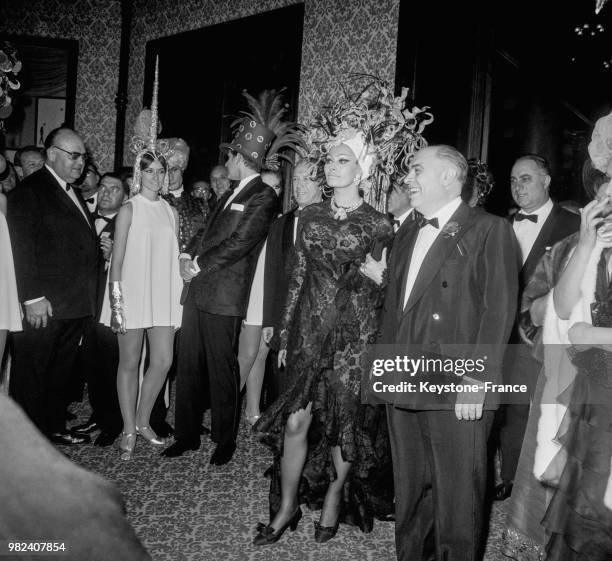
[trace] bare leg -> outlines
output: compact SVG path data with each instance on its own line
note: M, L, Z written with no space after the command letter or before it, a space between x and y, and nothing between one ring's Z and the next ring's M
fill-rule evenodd
M342 490L352 464L343 460L340 447L335 445L331 450L332 459L336 471L337 477L329 486L325 498L319 522L321 526L334 527L339 517L342 494Z
M175 332L174 328L170 326L168 327L153 327L147 330L147 335L149 343L150 357L149 366L142 382L140 402L137 414L137 425L140 427L149 427L151 410L164 383L168 372L171 366L173 358L173 344Z
M281 502L279 510L271 524L276 531L287 523L297 508L297 497L298 487L307 452L307 434L312 419L311 412L312 405L310 402L305 409L296 412L289 416L285 430L283 455L281 459Z
M144 329L129 329L125 334L121 334L117 336L119 348L119 362L117 376L117 387L119 404L124 425L123 430L125 434L131 434L135 433L135 413L138 390L138 368L141 352Z
M246 402L245 415L247 419L256 417L260 415L260 402L262 386L265 372L266 359L269 351L268 345L263 341L263 333L260 337L259 348L256 356L246 380Z
M258 325L249 325L243 323L240 334L239 341L238 361L240 370L240 389L242 390L245 384L257 355L261 338L262 326Z

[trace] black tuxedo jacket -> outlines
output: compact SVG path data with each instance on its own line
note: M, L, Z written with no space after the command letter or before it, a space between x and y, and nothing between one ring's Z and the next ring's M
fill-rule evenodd
M389 268L389 281L386 293L379 343L387 345L418 345L435 352L444 351L444 345L470 345L471 358L488 357L484 374L470 374L474 378L499 382L504 347L508 340L516 312L518 283L518 249L513 231L507 220L471 208L462 202L426 255L416 279L405 309L403 305L408 269L418 231L418 225L412 220L400 229L394 243ZM449 408L436 405L432 399L423 393L417 392L408 396L402 394L402 408L419 409L434 409ZM498 354L492 356L490 345L495 345ZM453 236L443 230L454 231Z
M554 204L552 210L544 223L526 260L520 271L519 284L520 294L528 283L538 263L544 254L547 248L551 247L556 243L574 233L580 228L580 216L565 209L558 205ZM516 214L515 214L509 219L513 225Z
M273 189L261 181L260 177L256 177L245 186L226 209L224 205L234 190L228 191L220 200L213 214L201 232L194 237L187 251L192 257L198 257L197 261L201 271L189 284L188 290L192 292L197 308L205 312L219 315L245 317L251 285L259 252L268 232L271 223L278 212L278 198Z
M87 217L86 219L69 196L49 171L44 167L27 178L15 189L8 194L8 208L7 219L10 229L19 297L21 302L45 296L53 307L53 317L57 319L76 319L95 315L97 298L99 247L93 220L79 192L75 190L76 196Z
M279 332L287 296L290 274L295 251L293 236L296 217L296 212L293 210L281 216L271 226L267 241L264 280L263 327L273 327L275 334Z
M102 308L110 266L110 260L108 263L105 259L101 251L99 252L98 271L98 281L97 308L96 319L99 319ZM108 234L110 240L114 240L115 226L116 219L118 212L107 223L98 236L98 240L102 238L103 235Z

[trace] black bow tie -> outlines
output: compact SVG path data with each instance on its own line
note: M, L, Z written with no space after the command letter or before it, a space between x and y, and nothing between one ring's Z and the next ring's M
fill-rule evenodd
M419 211L413 211L413 217L419 228L423 228L427 225L430 225L438 230L439 226L438 218L436 217L430 219L426 219Z
M528 220L534 223L538 223L538 215L532 214L526 214L518 212L515 216L515 220L517 221Z
M102 219L103 220L108 223L113 219L96 213L94 215L94 220Z
M400 225L401 225L399 220L397 219L393 219L392 222L392 224L395 229L399 229Z
M95 202L95 198L93 197L89 197L91 198L85 199L85 202L89 204L94 204Z
M65 187L66 192L69 192L72 186L71 185L67 183Z

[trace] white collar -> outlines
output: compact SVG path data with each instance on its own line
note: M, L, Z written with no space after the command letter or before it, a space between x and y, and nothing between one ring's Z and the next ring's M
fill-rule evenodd
M528 213L521 208L519 208L519 213L527 215L534 215L539 217L543 215L547 215L553 209L553 202L549 197L546 202L536 210L532 212Z
M242 179L239 183L235 190L236 191L240 190L247 184L255 178L260 176L260 174L259 173L255 173Z
M413 210L412 206L411 208L410 208L398 217L394 217L394 218L399 224L400 227Z
M459 207L462 201L461 197L458 196L439 209L431 216L424 217L430 219L434 217L438 219L438 226L441 231L442 227L449 221L451 217Z
M99 213L98 213L100 218L103 217L108 220L109 220L115 217L118 213L118 211L112 213L107 215L103 215Z

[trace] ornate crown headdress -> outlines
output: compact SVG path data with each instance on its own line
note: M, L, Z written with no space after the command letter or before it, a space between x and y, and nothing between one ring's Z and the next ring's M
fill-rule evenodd
M362 186L365 200L380 211L385 211L387 193L394 179L400 180L408 171L408 165L413 153L428 144L422 134L425 127L434 120L428 111L429 107L407 109L406 104L408 89L403 87L399 97L395 97L392 90L385 81L371 75L355 74L350 76L349 82L343 85L343 97L333 105L324 107L315 117L306 134L308 149L305 155L321 164L332 146L342 143L347 144L355 153L362 172ZM350 93L349 88L358 86L362 84L356 93ZM364 87L363 79L367 80Z
M148 154L156 159L160 157L166 159L171 156L172 152L167 141L163 139L157 140L157 136L161 131L161 126L158 115L158 91L159 81L158 56L156 59L151 109L143 109L140 113L134 127L134 135L131 140L130 147L132 151L136 154L134 165L133 181L130 190L132 195L138 193L141 188L141 173L140 164L143 156ZM168 192L169 179L167 172L164 177L164 181L161 192L164 194Z
M17 51L11 44L5 41L0 48L0 130L3 130L3 119L8 118L13 110L11 92L19 89L21 85L17 77L22 67L22 63L17 57Z
M298 153L306 149L303 135L304 127L296 122L283 121L283 117L289 108L289 104L283 103L283 94L285 87L280 90L264 90L257 99L243 89L242 95L246 98L250 111L241 111L243 117L239 117L230 124L235 131L235 135L231 143L222 143L220 147L233 150L242 154L261 169L278 170L282 159L292 164L292 159L284 152L291 150Z

